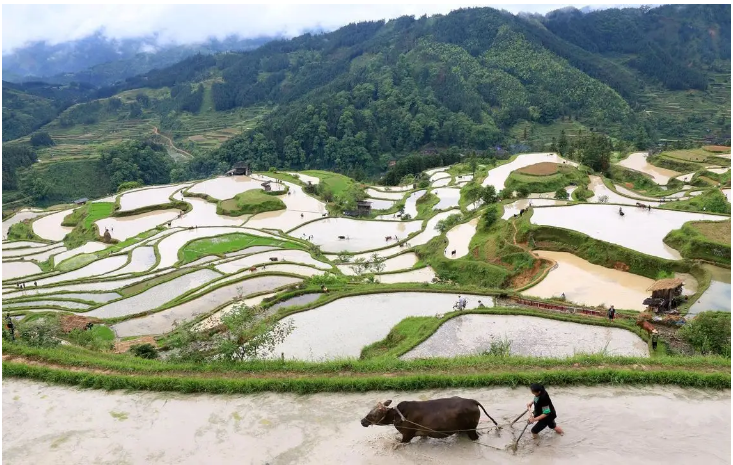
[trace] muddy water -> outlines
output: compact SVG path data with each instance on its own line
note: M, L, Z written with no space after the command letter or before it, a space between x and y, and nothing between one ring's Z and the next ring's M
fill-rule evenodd
M616 244L650 255L676 260L681 258L678 252L663 243L663 239L671 230L678 229L686 222L705 220L720 221L727 218L719 216L667 210L648 210L631 207L624 208L625 217L618 214L619 207L611 205L582 205L541 208L535 210L531 219L534 224L546 225L575 230L600 240Z
M177 191L184 188L190 184L177 184L163 187L147 188L128 192L123 194L119 199L120 207L120 211L128 211L148 206L165 204L170 203L170 197Z
M272 251L255 254L239 259L217 265L215 268L223 273L235 273L253 266L264 264L266 269L277 263L284 261L312 265L319 268L326 269L331 269L331 266L315 259L307 252L300 250L295 250L281 249L276 251ZM269 258L278 258L278 262L271 262Z
M456 226L447 232L446 236L449 242L444 254L446 258L453 259L462 257L468 254L469 250L469 244L476 231L478 221L478 217L466 223ZM455 251L455 256L451 253Z
M385 240L386 236L398 236L399 240L404 240L407 236L420 230L422 226L422 221L410 221L392 222L356 220L347 218L326 218L305 225L291 232L291 236L298 237L304 234L308 236L313 235L311 242L320 246L323 251L330 252L339 252L343 251L358 252L387 246L394 242ZM344 236L348 239L339 239L339 236Z
M42 271L40 267L34 263L22 261L16 261L12 262L2 262L2 280L8 280L20 277L32 275L40 273Z
M42 215L47 212L41 211L37 211L29 209L22 209L11 217L2 222L2 230L3 238L6 238L9 230L12 225L23 221L29 219L35 218Z
M645 173L650 175L657 184L664 185L668 183L669 179L681 175L677 172L672 170L657 167L648 163L647 160L647 152L631 153L627 158L618 163L621 166Z
M532 397L526 388L437 389L411 392L328 393L305 395L271 393L229 396L86 390L12 379L3 382L3 424L23 426L3 430L3 461L6 465L88 463L108 463L113 453L117 463L144 464L357 464L380 465L448 464L551 465L624 464L628 465L704 463L714 465L731 463L730 391L695 390L672 387L588 387L566 388L547 386L566 435L560 436L545 430L535 442L528 433L522 437L516 454L507 449L520 434L522 426L485 431L476 443L461 435L442 439L415 439L407 446L397 446L399 434L393 427L362 427L359 421L378 401L424 400L455 396L479 400L499 425L508 425ZM482 413L480 428L491 424Z
M607 306L613 305L617 308L643 311L645 307L642 303L650 294L645 290L653 284L654 280L637 275L608 268L593 264L570 253L545 251L535 251L540 257L553 260L558 263L558 268L551 271L541 282L529 289L522 292L523 295L545 298L559 297L564 292L568 301L590 306L595 306L603 304Z
M109 230L112 238L122 241L154 228L159 225L167 223L177 217L180 212L179 210L169 209L149 212L141 214L123 217L111 217L99 220L95 222L101 234L104 234L105 230Z
M565 162L573 166L577 166L577 163L569 161L555 154L541 153L535 153L531 154L518 155L512 162L490 170L487 176L482 183L482 186L493 185L498 192L503 189L506 181L512 171L541 162L560 163Z
M219 200L223 200L232 198L238 194L253 189L262 189L261 185L262 181L255 180L246 176L226 176L207 180L194 185L187 191L193 193L205 194Z
M198 287L221 276L218 272L207 269L203 269L180 276L151 288L131 297L107 304L94 310L86 315L102 318L112 318L142 313L158 307L170 301L188 291Z
M692 315L708 310L723 311L731 312L731 270L710 265L702 265L712 273L712 277L710 286L697 301L690 307L689 314Z
M418 262L418 256L411 252L409 253L405 253L386 260L383 263L384 267L383 272L389 272L413 268L412 267ZM355 275L353 260L349 263L338 266L339 270L346 275ZM376 254L382 257L380 253Z
M232 284L219 288L183 304L144 317L131 319L112 326L112 328L119 337L123 337L156 334L163 334L173 330L177 321L181 323L191 320L196 316L209 312L222 305L238 297L261 292L274 290L279 287L300 282L297 278L278 276L263 276Z
M517 214L523 209L526 209L530 206L536 207L560 205L567 205L566 201L553 200L549 199L537 199L533 198L531 199L521 199L509 204L504 205L504 214L502 215L502 219L508 219Z
M60 241L74 228L70 227L61 226L62 221L67 215L71 214L73 210L69 209L38 218L32 224L32 229L35 234L44 239L56 241Z
M621 356L649 357L648 344L634 333L620 328L610 328L525 316L517 316L468 314L451 319L441 326L432 336L402 357L408 359L438 357L450 357L479 354L490 349L492 341L511 341L510 352L515 355L552 358L561 358L583 353L592 354L604 351L610 355Z
M287 359L319 360L359 356L363 347L384 338L395 325L403 319L410 316L433 316L451 311L457 299L459 295L449 294L410 292L375 294L342 298L317 308L288 317L284 320L293 322L295 329L284 341L275 348L273 356L279 357L282 352ZM487 306L492 305L492 297L467 296L468 308L476 307L479 299Z
M400 192L388 192L376 190L376 189L369 188L365 191L369 197L382 199L395 200L400 200L404 197L404 193Z
M376 276L377 280L382 283L388 284L397 283L430 283L436 276L432 268L428 266L420 269L407 271L398 273L382 274Z
M216 212L216 204L207 201L196 197L186 197L184 200L192 205L192 210L186 213L180 219L175 219L171 222L174 227L211 226L240 226L252 215L244 215L237 217L218 215Z

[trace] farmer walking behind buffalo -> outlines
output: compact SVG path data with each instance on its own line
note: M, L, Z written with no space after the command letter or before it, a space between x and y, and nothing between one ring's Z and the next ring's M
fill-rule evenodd
M527 404L527 408L534 406L533 412L528 423L536 423L531 430L532 436L536 439L541 431L547 427L554 430L558 434L564 434L564 431L556 424L555 420L557 417L556 411L546 390L541 384L534 383L529 387L534 397L533 401Z

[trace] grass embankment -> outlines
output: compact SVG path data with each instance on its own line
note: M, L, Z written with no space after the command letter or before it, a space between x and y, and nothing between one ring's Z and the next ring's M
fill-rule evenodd
M177 364L95 352L76 347L60 347L52 349L37 349L15 344L3 344L3 375L9 377L26 378L69 385L102 389L127 389L156 391L224 393L283 392L309 393L320 392L359 392L371 390L413 390L431 388L514 386L540 382L550 385L643 384L657 384L724 389L730 389L730 360L719 357L676 357L634 358L592 356L578 356L565 359L548 359L483 356L405 361L394 358L382 358L371 360L347 360L319 363L288 361L260 361L237 363Z
M135 295L162 283L173 279L179 276L195 271L195 268L185 268L172 271L172 272L157 276L120 289L117 292L124 297L128 297Z
M700 166L713 164L725 166L730 166L730 161L717 156L713 153L703 148L698 148L694 149L686 149L661 152L655 159L660 157L663 164L678 163L694 164L693 166ZM730 147L727 147L727 153L730 153Z
M689 211L709 213L731 214L731 205L727 200L726 196L719 189L711 189L701 194L691 198L690 199L664 203L660 208L665 209L683 211Z
M432 216L433 212L433 208L438 204L440 200L438 196L429 192L427 192L416 200L416 206L418 213L416 218L423 219Z
M640 194L648 196L665 196L682 188L685 185L680 181L676 179L669 179L666 190L662 189L661 186L654 182L651 177L643 173L622 167L618 165L611 165L607 173L608 178L619 184Z
M302 171L303 174L319 178L324 187L330 190L335 197L350 189L352 185L356 184L356 181L346 176L336 173L317 170L308 170L306 171Z
M100 239L98 229L94 223L98 220L112 216L115 207L114 203L89 203L77 209L65 217L61 226L73 226L74 228L64 239L64 243L68 249L72 249L80 246L87 242Z
M730 154L731 152L731 147L729 146L713 145L709 145L707 146L703 146L702 149L708 152L714 153L719 154L717 153L724 154Z
M214 255L221 257L230 252L234 252L255 246L270 246L288 249L301 249L302 247L293 242L264 237L256 236L240 233L234 233L208 238L197 239L188 243L178 251L178 256L181 264L189 263L205 256Z
M270 211L284 210L286 207L285 203L280 199L274 196L270 195L259 189L253 189L237 194L234 198L220 201L217 206L217 213L222 215L233 216L240 216L246 214L255 214Z
M684 224L681 229L671 231L663 240L666 244L678 250L684 258L695 259L702 259L726 266L730 266L731 260L731 219L725 221L716 222L712 221L689 222Z
M588 185L589 181L587 174L570 165L543 162L538 164L528 166L512 172L505 183L505 187L512 190L518 190L524 187L530 192L552 192L570 185Z
M26 220L15 224L11 225L8 231L7 237L7 241L26 240L41 242L50 242L43 239L36 235L33 231L30 221Z

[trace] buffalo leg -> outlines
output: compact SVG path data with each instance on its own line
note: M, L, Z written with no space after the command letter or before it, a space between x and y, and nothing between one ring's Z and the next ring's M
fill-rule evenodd
M414 431L410 431L408 432L403 432L402 435L403 436L401 440L402 443L408 443L412 440L415 435L415 433Z
M467 434L470 439L475 441L479 439L479 435L477 431L476 430L472 430L467 432Z

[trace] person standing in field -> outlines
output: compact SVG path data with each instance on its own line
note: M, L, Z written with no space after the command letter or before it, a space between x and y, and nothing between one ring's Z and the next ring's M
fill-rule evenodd
M558 434L562 435L564 432L556 423L557 414L553 404L548 394L543 385L536 383L532 383L530 389L534 397L533 401L527 404L527 408L533 408L533 412L528 423L535 423L531 430L532 436L536 439L541 431L547 427L553 430Z
M609 320L614 320L616 311L613 305L611 305L608 311L608 316Z

